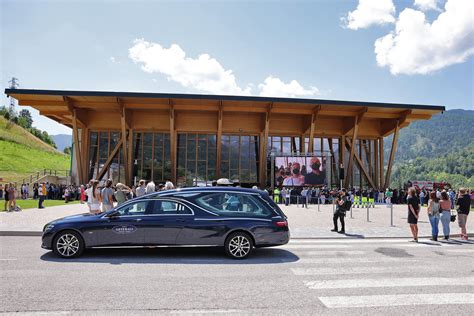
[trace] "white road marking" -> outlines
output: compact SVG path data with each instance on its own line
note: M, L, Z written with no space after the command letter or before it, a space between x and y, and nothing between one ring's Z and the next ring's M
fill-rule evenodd
M3 258L5 259L0 259L0 261L15 261L19 259L14 258Z
M170 314L203 314L216 313L220 314L225 313L236 313L241 312L240 310L230 309L210 309L206 310L176 310L170 311Z
M350 263L378 263L378 262L382 263L391 262L407 262L407 258L400 258L382 257L376 258L358 257L352 258L354 257L325 257L323 258L302 258L296 262L299 263L345 263L343 264ZM419 260L411 260L408 262L414 262Z
M372 279L357 279L335 280L329 280L307 281L304 282L307 287L311 289L344 289L359 288L400 287L436 286L440 286L465 285L474 284L474 277L458 278L434 278L394 278Z
M443 249L443 251L459 253L474 253L474 249Z
M321 245L317 244L311 245L306 244L302 245L294 244L295 245L288 244L280 247L283 249L303 249L307 248L316 249L340 249L349 248L353 246L351 245Z
M347 274L363 274L386 273L390 274L393 273L398 273L415 272L420 270L420 267L416 266L396 265L398 266L379 266L375 267L342 265L336 268L328 268L324 267L318 268L290 268L295 275L328 275L332 274L336 275ZM432 267L433 272L437 271L441 271L444 267Z
M401 238L393 239L352 239L346 238L348 239L291 239L289 243L290 244L314 244L341 243L345 244L346 243L375 243L373 244L380 243L395 243L406 242L410 239L399 239Z
M363 255L367 252L363 251L357 250L322 250L320 251L306 251L298 252L298 255L319 256L333 256L348 255L352 256L357 255Z
M328 308L342 308L365 307L381 307L398 306L423 305L474 304L474 293L443 293L433 294L408 294L386 295L353 296L341 296L319 297L320 301Z

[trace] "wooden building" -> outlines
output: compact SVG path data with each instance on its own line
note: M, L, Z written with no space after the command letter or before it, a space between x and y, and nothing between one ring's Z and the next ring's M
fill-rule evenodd
M38 110L41 114L73 129L73 183L84 183L91 179L113 178L115 182L131 184L137 179L152 179L156 182L170 180L181 185L192 185L198 181L209 181L223 177L239 181L243 185L257 184L263 187L270 185L269 159L271 152L300 155L309 154L319 155L324 154L329 158L330 182L335 185L339 185L339 171L342 166L344 173L344 186L386 188L390 182L390 177L400 129L417 120L427 120L433 115L446 110L441 106L419 105L309 99L153 93L6 89L4 93L18 100L19 105L30 106ZM384 157L384 137L394 133L394 139L388 157Z

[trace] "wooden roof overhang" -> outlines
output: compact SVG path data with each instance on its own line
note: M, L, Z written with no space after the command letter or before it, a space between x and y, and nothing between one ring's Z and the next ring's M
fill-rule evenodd
M428 120L433 115L444 111L445 107L441 106L330 100L241 96L157 93L82 91L45 90L26 89L6 89L4 93L18 100L19 105L32 107L38 110L41 114L69 127L73 126L73 112L75 112L77 121L80 127L94 127L101 123L106 125L104 121L96 120L97 116L107 116L120 125L120 113L127 112L127 126L134 129L135 121L144 120L154 113L166 114L171 112L182 113L202 113L203 124L213 121L206 118L206 113L212 113L217 117L218 113L232 113L231 120L252 120L253 117L271 118L274 123L270 125L270 134L278 133L281 125L287 125L288 120L294 120L303 127L296 133L307 134L316 118L322 129L333 129L327 134L333 136L348 135L353 130L355 117L361 126L367 125L367 129L358 134L367 137L381 137L393 133L397 125L402 128L417 120ZM181 124L191 124L193 118L189 117ZM282 134L291 131L281 129ZM317 127L315 134L321 134Z

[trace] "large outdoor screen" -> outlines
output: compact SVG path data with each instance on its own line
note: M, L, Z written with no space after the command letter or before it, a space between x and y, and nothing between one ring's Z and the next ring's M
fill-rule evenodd
M327 184L326 175L326 158L314 156L312 157L275 157L275 182L276 186L319 186Z

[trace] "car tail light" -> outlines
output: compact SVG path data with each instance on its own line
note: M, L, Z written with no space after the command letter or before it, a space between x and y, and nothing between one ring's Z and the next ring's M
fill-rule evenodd
M286 221L277 221L279 222L275 222L276 226L281 227L288 227L288 222Z

